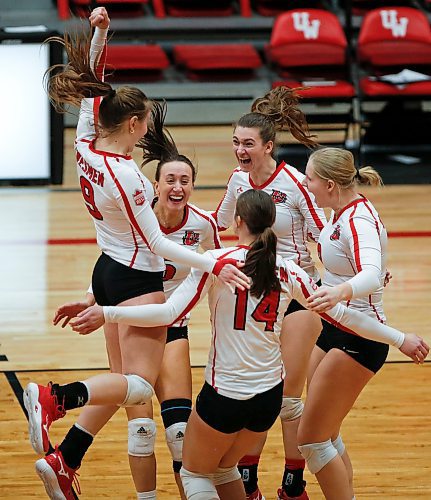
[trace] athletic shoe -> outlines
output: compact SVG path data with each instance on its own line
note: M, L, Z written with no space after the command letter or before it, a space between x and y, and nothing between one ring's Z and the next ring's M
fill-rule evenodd
M28 423L30 442L35 452L39 454L44 454L48 452L49 448L49 437L48 432L52 422L63 417L66 413L62 405L58 405L57 396L52 394L52 385L50 382L47 386L43 386L33 383L29 383L26 388L23 395L24 404L28 414Z
M309 500L308 494L307 493L305 489L305 480L304 482L304 489L301 495L293 497L287 495L287 494L282 488L278 489L277 494L277 496L278 500Z
M248 495L246 495L246 499L249 500L265 500L265 498L260 491L258 487L254 492Z
M75 469L68 467L63 458L61 451L56 447L55 451L43 458L36 461L35 468L37 473L43 482L47 494L51 500L75 500L76 498L71 486L74 485L79 495L81 493L79 483L76 477L78 475Z

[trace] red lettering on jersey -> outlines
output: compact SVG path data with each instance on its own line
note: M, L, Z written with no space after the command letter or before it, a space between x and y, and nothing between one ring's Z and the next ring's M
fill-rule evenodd
M87 176L90 181L103 187L104 183L104 173L100 172L90 165L82 156L79 152L76 152L76 160L81 169Z
M140 190L136 189L133 195L133 199L134 199L136 205L139 206L143 205L145 201L145 194L143 190Z

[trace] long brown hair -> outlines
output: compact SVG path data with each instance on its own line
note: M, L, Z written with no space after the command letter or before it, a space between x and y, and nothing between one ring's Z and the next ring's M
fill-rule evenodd
M242 116L235 125L247 128L257 128L264 144L270 141L275 141L277 131L285 130L289 130L295 139L309 148L317 147L318 143L314 140L315 136L310 134L308 124L304 114L299 107L299 96L296 89L284 86L280 86L273 89L264 96L259 98L254 101L251 107L251 112Z
M162 166L168 162L177 161L184 162L191 168L192 174L192 183L194 184L197 173L196 168L190 159L184 155L179 153L173 137L170 133L164 126L167 110L167 106L165 101L159 102L154 101L152 106L151 117L146 135L135 145L143 149L143 156L142 167L153 160L158 161L155 173L155 180L158 182L160 178Z
M276 273L276 252L277 238L272 229L276 215L276 210L274 202L269 194L261 190L257 190L252 189L244 192L237 199L235 216L240 216L247 226L250 233L256 237L247 254L245 264L242 270L247 276L251 277L252 281L250 292L252 296L259 297L263 294L267 294L273 291L279 291L281 288L279 280Z
M59 43L64 47L68 60L68 64L59 64L51 66L44 74L44 85L51 101L56 110L60 112L65 112L65 105L74 105L79 107L82 99L86 98L103 97L99 110L99 120L103 134L108 135L118 130L123 122L133 116L143 119L151 109L151 102L141 90L135 87L121 87L116 90L108 83L101 80L97 73L96 68L91 67L90 58L91 32L87 34L83 31L75 34L64 33L64 38L58 37L50 37L45 42Z

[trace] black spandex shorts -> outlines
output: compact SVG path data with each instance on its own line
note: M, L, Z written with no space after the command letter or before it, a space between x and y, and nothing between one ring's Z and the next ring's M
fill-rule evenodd
M92 280L93 293L95 297L96 301L99 305L110 305L114 306L126 300L153 292L163 291L163 272L151 272L134 269L117 262L103 252L96 263L93 271Z
M289 305L284 315L284 317L285 317L290 314L297 311L306 310L306 308L300 304L300 303L293 299L289 304ZM321 280L320 280L315 283L319 286L321 286Z
M167 338L166 343L167 343L180 339L188 339L188 328L187 326L184 326L180 327L168 327L167 332Z
M283 387L283 382L281 382L271 389L246 400L239 400L220 395L212 386L205 382L196 400L196 411L203 421L216 430L220 432L228 434L237 432L243 429L247 429L254 432L263 432L267 430L274 424L281 410Z
M323 328L321 333L317 340L316 345L326 352L334 348L341 350L350 356L363 366L375 373L382 367L387 357L389 349L388 345L345 332L325 321L322 320Z

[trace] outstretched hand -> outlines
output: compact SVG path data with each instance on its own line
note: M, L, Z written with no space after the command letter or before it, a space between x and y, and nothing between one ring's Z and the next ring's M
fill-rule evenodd
M89 17L89 19L91 26L95 28L96 27L103 29L105 29L109 27L110 21L107 11L104 7L96 7L91 13Z
M233 259L221 259L216 262L213 272L216 276L234 292L234 289L237 288L243 291L250 288L250 278L243 273L239 268L244 266L244 262L237 261Z
M415 364L422 364L425 360L429 353L430 348L426 342L420 337L414 334L407 333L405 335L405 339L399 350L404 354L413 360Z
M53 322L54 326L58 324L62 321L61 327L64 328L69 322L72 318L76 317L79 313L83 311L95 303L94 297L91 293L87 293L87 297L86 300L66 303L58 307L54 315Z
M78 314L76 319L72 320L70 324L73 330L81 335L86 335L91 333L101 327L105 322L103 311L103 307L98 305L93 305Z

